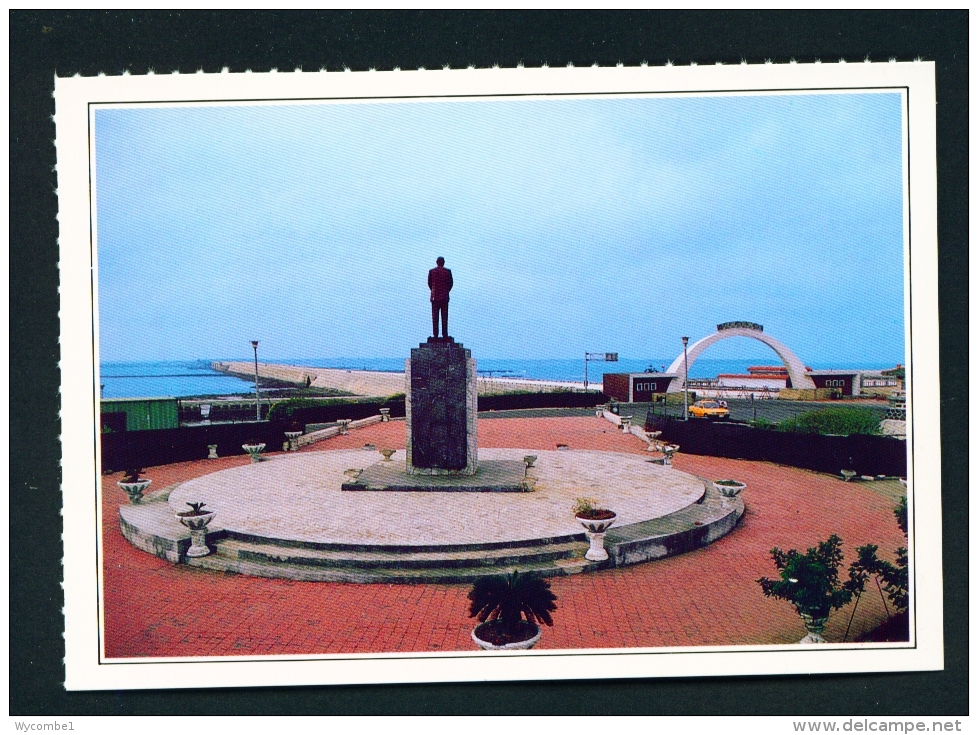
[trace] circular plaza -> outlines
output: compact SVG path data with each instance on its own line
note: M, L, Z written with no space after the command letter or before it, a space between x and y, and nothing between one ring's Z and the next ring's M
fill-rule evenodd
M141 503L120 507L121 529L131 544L174 562L249 575L314 581L427 583L464 581L513 569L554 577L644 562L697 548L732 531L744 510L740 499L721 497L711 482L633 453L567 449L541 450L490 448L481 452L481 467L518 465L530 482L525 492L403 491L369 488L349 491L349 477L368 467L397 469L396 458L387 463L370 444L368 449L342 449L285 453L189 479ZM573 509L580 498L615 512L615 523L603 541L608 559L588 560L589 540ZM200 503L216 516L205 537L209 553L201 558L188 553L188 531L176 522L176 514Z
M376 462L378 453L361 450L336 450L277 456L262 462L224 470L182 483L170 492L168 502L173 513L186 509L187 502L204 502L217 513L215 523L233 534L313 544L379 545L425 547L502 543L576 537L583 531L572 510L576 498L588 497L618 513L617 525L629 525L673 514L701 500L705 492L703 481L676 469L651 464L643 456L595 451L538 451L530 474L537 480L533 492L402 492L385 490L354 492L340 490L345 470ZM482 460L522 460L528 449L489 449L482 452Z
M899 483L848 483L827 475L766 463L679 454L672 469L689 477L716 479L732 476L746 483L746 509L731 534L657 561L554 574L550 579L558 600L557 622L536 647L542 649L587 649L777 644L795 643L806 632L793 608L761 594L755 579L776 573L769 554L772 547L805 549L834 532L843 537L847 562L855 547L870 542L888 550L906 542L892 518ZM108 658L457 651L471 649L471 620L467 614L469 584L412 578L408 567L375 574L374 584L354 584L312 576L320 571L310 566L306 577L276 578L205 565L220 558L216 543L212 554L185 565L166 558L167 547L134 546L123 518L140 505L130 505L116 483L121 474L103 476L102 517L105 654ZM614 453L648 465L645 443L594 417L479 419L480 453L516 447L542 457L551 450L562 458L577 451ZM234 456L145 468L156 490L144 500L143 510L159 506L173 520L169 496L199 480L233 470L252 472L247 456ZM369 426L292 454L276 454L257 467L274 468L278 462L334 452L363 457L358 467L380 455L363 450L366 443L403 450L403 426L393 422ZM852 602L832 617L824 635L832 641L854 640L889 619L879 595L864 595L856 608ZM283 558L342 552L273 544L267 551ZM455 551L462 556L493 557L513 550ZM264 562L238 558L239 571L259 571ZM626 516L608 532L608 539L632 525ZM688 511L708 513L710 492L701 503L693 503ZM430 552L404 550L393 556L413 555L417 564ZM250 544L227 537L218 544L238 545L243 552ZM215 527L232 509L216 507ZM361 548L379 562L388 552ZM561 502L561 512L573 527L572 510ZM558 560L574 571L577 559ZM557 443L570 445L571 450L556 452ZM583 538L575 543L580 553L587 545ZM342 493L363 498L368 493ZM263 551L255 542L250 551Z

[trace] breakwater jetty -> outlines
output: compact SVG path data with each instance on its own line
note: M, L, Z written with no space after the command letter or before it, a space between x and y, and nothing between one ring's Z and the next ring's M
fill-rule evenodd
M311 367L258 362L258 377L296 385L335 390L359 396L384 397L405 392L405 376L403 372L388 372ZM583 390L583 384L569 381L542 381L538 380L479 376L477 380L479 395L509 392L553 392L573 390ZM234 362L215 361L210 366L216 371L246 379L254 379L255 363L246 361ZM592 384L590 388L600 390L600 384Z

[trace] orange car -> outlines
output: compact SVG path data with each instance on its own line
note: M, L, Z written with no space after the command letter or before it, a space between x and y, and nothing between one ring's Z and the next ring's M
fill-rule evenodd
M729 409L720 405L717 401L707 400L696 401L688 410L691 416L699 418L729 418L730 414Z

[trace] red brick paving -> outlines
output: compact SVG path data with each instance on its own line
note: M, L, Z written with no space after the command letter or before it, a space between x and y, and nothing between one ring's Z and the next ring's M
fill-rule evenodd
M807 471L768 464L678 454L675 468L710 478L733 477L747 483L745 516L732 534L700 550L665 560L592 574L555 578L551 584L558 598L554 627L545 630L538 649L697 646L792 643L805 633L790 604L763 597L755 578L776 574L768 552L772 546L805 549L835 532L842 537L848 562L856 546L872 542L888 553L906 542L893 517L891 502L869 488ZM250 577L204 571L160 560L129 545L119 532L117 507L127 500L115 484L118 474L103 478L103 511L105 650L108 657L143 657L394 652L474 650L469 634L474 622L467 617L467 585L405 585L320 583ZM479 422L480 446L553 449L558 442L573 448L644 453L644 443L630 435L624 436L601 418L484 419ZM404 448L404 422L390 422L367 427L302 450L357 448L369 442L381 447ZM158 488L249 461L246 456L149 468L146 473ZM869 590L860 603L848 640L887 618L879 595ZM825 636L831 641L842 641L852 603L832 615Z

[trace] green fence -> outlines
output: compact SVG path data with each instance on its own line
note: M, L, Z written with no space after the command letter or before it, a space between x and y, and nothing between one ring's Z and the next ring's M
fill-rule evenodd
M110 433L121 429L121 422L106 420L106 415L126 414L125 431L134 431L178 428L178 402L176 398L162 397L158 398L119 399L102 400L100 410L103 415L102 431Z

